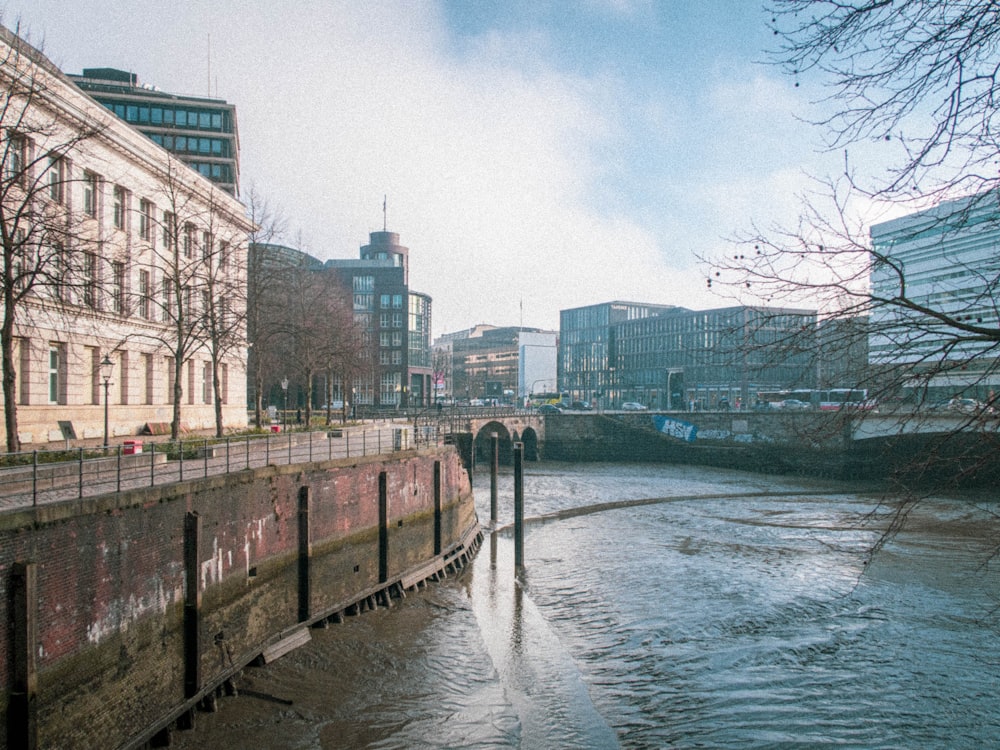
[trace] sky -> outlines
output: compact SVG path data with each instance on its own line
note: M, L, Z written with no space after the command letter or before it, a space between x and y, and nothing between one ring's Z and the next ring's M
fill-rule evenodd
M483 323L559 329L559 310L617 299L702 309L732 304L707 289L708 268L698 258L726 252L730 239L752 225L795 224L797 194L810 185L810 176L836 171L838 156L823 151L820 132L803 120L821 91L766 64L766 50L775 40L755 0L507 0L495 3L475 0L177 0L1 2L5 26L16 27L68 74L90 67L115 67L136 73L140 81L170 92L217 96L237 105L243 198L254 188L284 215L288 231L284 242L320 258L356 258L371 231L395 231L410 250L410 287L433 296L433 336Z

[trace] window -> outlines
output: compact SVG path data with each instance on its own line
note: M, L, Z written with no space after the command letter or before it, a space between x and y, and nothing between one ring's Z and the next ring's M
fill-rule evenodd
M228 403L228 364L221 364L221 392L220 397L223 404Z
M152 203L145 199L140 200L139 231L140 238L147 241L151 239L152 235L152 226L153 210Z
M219 242L219 257L218 264L220 269L224 270L228 268L228 264L229 252L230 252L229 243L225 242Z
M64 163L63 159L57 156L49 156L46 179L50 199L58 203L62 203L64 199Z
M173 311L172 307L173 303L173 289L171 281L164 277L162 291L162 314L161 316L162 322L168 322L172 319Z
M195 227L191 224L186 224L183 239L183 246L184 256L187 258L193 258L195 241Z
M176 378L175 363L175 359L172 357L165 357L165 366L167 374L167 388L166 397L164 403L170 404L174 404L174 394Z
M202 235L202 256L204 260L208 261L211 257L214 241L210 232L205 231Z
M125 230L126 194L125 190L122 186L116 185L113 191L113 219L115 228Z
M147 320L151 319L151 300L150 296L151 286L151 276L149 270L140 270L139 275L139 313L142 318Z
M66 284L67 282L65 278L66 270L66 258L64 246L59 243L52 244L51 257L51 272L53 280L53 296L57 299L62 300L65 298Z
M118 370L119 386L119 403L126 406L129 402L129 396L130 384L129 380L130 368L129 357L128 352L123 350L119 355Z
M143 362L143 367L145 375L145 386L144 401L146 405L154 403L154 372L153 355L149 353L142 354Z
M48 400L50 404L56 404L65 403L64 362L64 344L58 343L51 343L49 347L48 378Z
M353 292L374 292L374 276L355 276L353 279Z
M32 373L31 350L32 349L30 339L26 338L17 338L18 346L19 368L17 385L19 390L19 404L26 406L30 404L31 382Z
M101 375L100 364L102 357L100 350L96 347L86 347L90 353L90 394L91 404L96 405L101 405Z
M112 270L112 311L119 314L125 314L125 264L114 260L111 264Z
M394 294L392 300L392 305L394 309L401 309L403 305L402 300L402 294Z
M94 253L85 252L82 257L83 269L82 267L83 281L83 304L93 309L98 309L98 297L97 258Z
M380 297L380 307L384 309L389 308L391 304L390 299L390 295L386 294L382 294Z
M212 403L213 380L212 375L212 366L210 361L203 364L203 403L208 404Z
M164 211L162 217L162 223L163 245L166 250L176 249L176 218L172 212Z
M5 179L18 184L23 184L26 156L26 139L20 134L12 131L8 133L7 146L7 151L5 157Z
M94 172L84 171L82 184L83 188L83 210L86 215L95 218L97 217L98 207L98 177Z

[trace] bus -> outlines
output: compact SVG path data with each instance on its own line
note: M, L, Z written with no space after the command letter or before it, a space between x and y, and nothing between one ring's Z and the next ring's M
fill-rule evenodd
M805 389L761 391L757 395L757 407L765 409L772 408L778 409L783 408L785 400L792 400L809 404L811 408L826 411L831 411L843 409L863 409L868 410L876 408L874 400L869 399L868 390L863 388L828 388L826 389Z
M569 394L557 392L542 392L530 394L528 406L537 407L544 404L560 405L569 403Z

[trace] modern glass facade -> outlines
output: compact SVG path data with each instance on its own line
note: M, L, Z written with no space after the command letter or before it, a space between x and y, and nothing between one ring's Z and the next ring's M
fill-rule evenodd
M716 408L724 398L730 405L754 403L758 392L786 388L810 388L814 386L813 358L816 315L814 311L741 307L699 311L676 309L654 317L621 323L614 327L612 337L616 344L612 364L614 368L613 397L619 401L634 401L655 409Z
M238 195L239 173L239 147L235 107L222 100L169 94L140 84L135 74L110 68L84 69L83 74L69 76L78 86L119 118L130 124L159 145L178 156L183 162L233 195Z
M560 311L559 351L557 380L559 391L568 393L571 399L609 406L615 386L614 339L614 325L625 321L643 319L675 308L671 306L616 301Z
M574 400L595 401L604 408L616 408L624 402L637 402L652 409L712 408L726 398L730 404L754 402L757 391L791 387L813 387L814 375L811 354L814 341L816 316L814 311L740 307L695 311L677 307L615 302L561 311L559 387Z
M871 236L876 258L872 274L872 290L875 301L870 317L869 356L872 367L908 366L916 377L923 372L937 372L927 383L926 398L947 398L960 393L985 399L1000 391L1000 373L995 373L997 360L996 343L990 337L960 336L956 326L963 324L995 330L1000 320L997 303L1000 292L1000 207L995 194L976 196L940 204L934 208L871 227ZM904 296L917 307L941 312L953 322L940 320L917 309L877 302Z

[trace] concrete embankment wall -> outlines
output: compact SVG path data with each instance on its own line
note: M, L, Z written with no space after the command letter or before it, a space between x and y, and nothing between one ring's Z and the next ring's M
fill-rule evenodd
M910 487L971 486L991 485L1000 480L1000 467L995 459L1000 443L1000 437L992 432L908 434L861 440L850 440L850 421L836 412L765 413L760 412L675 414L666 416L698 427L693 443L656 431L649 413L622 415L554 415L546 418L545 458L552 460L571 461L649 461L732 468L772 474L793 474L828 478L891 482Z
M5 624L0 633L0 670L7 730L0 739L0 747L79 748L133 747L169 725L243 666L308 626L367 597L390 592L428 576L478 542L478 527L469 480L453 447L264 469L0 514L0 602Z

